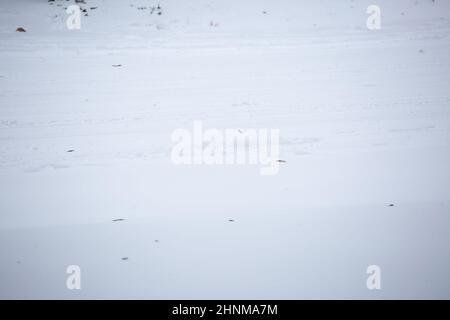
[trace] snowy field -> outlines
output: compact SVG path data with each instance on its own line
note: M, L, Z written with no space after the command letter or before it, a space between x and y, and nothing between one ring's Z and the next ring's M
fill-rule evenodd
M75 0L1 0L0 5L0 298L51 298L244 299L359 298L363 299L450 298L450 1L444 0L297 0L261 1L217 0L128 0L116 1L86 0L79 30L67 30L65 8ZM175 165L171 160L171 134L178 128L192 129L195 120L210 128L263 128L280 130L280 164L278 175L260 176L258 165ZM381 30L367 29L367 6L374 4L381 8ZM381 289L368 290L366 268L376 264L381 269ZM80 266L81 290L68 290L66 268L71 265ZM27 32L15 32L21 26Z

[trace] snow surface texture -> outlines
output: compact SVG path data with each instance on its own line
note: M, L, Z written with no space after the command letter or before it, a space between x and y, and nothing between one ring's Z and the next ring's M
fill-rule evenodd
M115 1L85 0L81 30L67 30L65 7L75 1L14 0L0 2L0 298L165 298L218 299L381 298L450 298L450 0L315 1L161 0L161 15L150 11L159 2L131 0ZM280 128L280 174L261 177L256 166L175 166L170 162L171 134L176 128L190 128L196 119L211 128ZM366 289L366 269L370 264L381 267L381 290ZM368 30L366 8L373 3L381 6L381 30ZM68 265L81 267L81 290L67 290ZM21 26L27 32L15 32Z

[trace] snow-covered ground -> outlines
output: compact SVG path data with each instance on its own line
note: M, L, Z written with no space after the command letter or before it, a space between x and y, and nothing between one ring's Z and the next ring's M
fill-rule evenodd
M327 0L317 1L161 0L85 1L80 30L67 30L65 7L75 1L4 0L0 2L0 298L147 298L218 299L381 298L450 298L450 0ZM171 161L171 133L178 128L191 129L195 120L210 128L279 128L281 166L278 175L261 176L256 165L175 166ZM366 28L367 7L373 3L381 7L381 31ZM367 266L378 265L381 270L381 290L367 290ZM67 290L68 265L81 267L81 290ZM14 31L22 26L27 32ZM159 3L162 9L151 11Z

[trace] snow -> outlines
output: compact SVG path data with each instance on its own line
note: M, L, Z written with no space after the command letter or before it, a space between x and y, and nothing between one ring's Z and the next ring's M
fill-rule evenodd
M137 8L156 6L158 1L114 1L86 0L89 17L82 16L81 30L67 30L65 7L72 2L19 0L0 2L0 298L63 298L242 299L359 298L363 299L450 298L450 51L450 1L376 0L381 9L382 30L368 30L366 9L373 1L313 1L161 0L162 15ZM195 120L210 128L279 128L281 166L277 176L261 176L256 165L176 166L170 160L172 132L178 128L191 129ZM366 289L366 267L377 264L382 271L381 290ZM66 289L66 269L70 265L81 266L81 290ZM26 33L14 32L24 26Z

